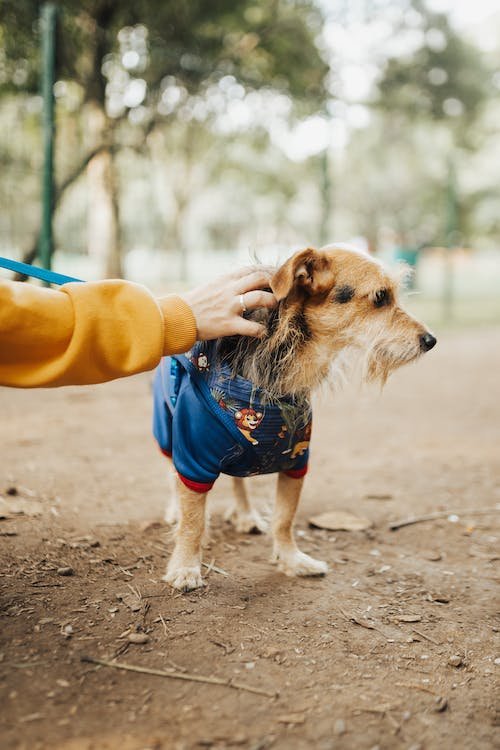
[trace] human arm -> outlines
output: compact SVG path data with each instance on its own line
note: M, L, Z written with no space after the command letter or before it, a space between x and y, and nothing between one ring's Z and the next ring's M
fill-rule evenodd
M16 282L0 281L0 383L4 385L26 387L97 383L152 369L164 353L178 353L190 348L196 338L196 324L194 316L186 302L173 295L156 300L145 287L122 280L67 284L56 290Z
M265 286L267 276L246 269L194 290L192 307L189 303L190 293L186 293L186 300L174 294L156 299L146 288L131 282L119 280L67 284L56 290L15 282L0 280L0 384L18 387L52 386L97 383L153 369L163 355L187 351L197 338L213 338L234 333L259 334L251 322L240 318L239 295L244 288L255 289L260 284ZM275 298L267 292L249 291L246 306L272 306Z

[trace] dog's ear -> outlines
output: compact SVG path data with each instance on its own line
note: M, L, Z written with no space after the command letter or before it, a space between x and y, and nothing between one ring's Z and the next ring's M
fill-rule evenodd
M295 254L280 267L271 280L271 288L277 300L279 301L289 296L292 292L303 293L308 296L312 296L322 294L330 289L333 284L333 276L330 261L326 254L312 248L308 248Z

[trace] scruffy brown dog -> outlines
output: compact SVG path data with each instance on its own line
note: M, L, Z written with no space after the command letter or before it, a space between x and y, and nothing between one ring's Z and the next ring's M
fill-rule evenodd
M317 250L310 248L296 253L279 268L272 279L271 287L279 303L275 311L260 311L257 316L267 324L267 333L260 341L242 337L220 340L215 347L216 361L208 363L204 371L216 368L218 361L230 366L234 380L245 379L272 403L281 403L284 398L295 404L307 404L311 390L327 380L348 372L354 360L362 365L364 381L378 381L383 385L392 371L416 359L435 345L436 339L425 327L402 309L398 301L398 282L376 259L340 244ZM279 471L276 499L272 523L273 559L286 575L323 575L329 570L325 562L314 559L298 549L293 533L293 523L303 483L304 467L299 470L293 468L293 460L303 461L309 443L310 423L306 419L295 435L295 448L291 443L281 452L289 462L287 471L273 468L269 471ZM169 562L165 579L176 589L189 590L203 585L201 574L201 543L205 525L205 501L210 484L198 484L185 478L177 467L181 479L176 478L173 497L166 516L171 521L179 519L174 552ZM229 514L238 531L264 530L264 523L248 500L241 473L234 478L235 503ZM222 396L212 389L211 393L226 419L232 418L226 396ZM287 425L279 425L276 440L281 447L286 446ZM251 450L259 446L257 427L245 437L252 442ZM261 420L265 405L259 414ZM229 469L225 473L236 474Z

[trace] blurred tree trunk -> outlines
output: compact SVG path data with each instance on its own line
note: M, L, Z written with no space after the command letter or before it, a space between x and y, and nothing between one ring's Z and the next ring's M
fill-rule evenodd
M320 246L326 245L331 239L331 217L333 212L332 207L332 192L331 169L328 146L319 154L320 176L321 198L320 220L319 227L319 236Z
M87 244L89 256L97 259L99 267L99 275L115 278L123 276L119 225L118 182L114 154L110 141L112 130L103 109L94 102L87 104L87 127L88 147L94 147L99 143L104 144L102 149L89 163L87 167L88 199L88 213Z
M188 243L185 236L185 229L188 212L196 189L193 171L195 159L196 139L199 134L194 123L189 122L185 130L184 137L181 137L179 153L182 159L183 171L183 178L173 184L173 192L176 204L176 210L173 219L173 232L179 257L179 269L180 280L184 282L188 281L189 273L189 258Z
M185 283L188 279L189 273L189 263L187 247L184 237L184 223L186 210L189 204L189 197L182 188L174 191L176 207L172 217L172 240L179 256L179 280Z
M99 261L99 275L118 278L122 276L121 247L120 237L118 183L113 147L115 122L106 115L106 80L103 74L102 65L109 48L108 29L115 10L112 0L99 0L94 17L89 19L93 29L93 45L90 51L89 60L90 75L86 93L85 110L87 149L96 148L99 144L104 147L89 163L87 170L88 196L88 217L87 240L88 253Z
M361 223L362 233L365 238L367 245L367 249L370 254L376 255L378 251L378 238L380 223L379 215L377 210L368 208Z
M188 123L182 132L172 132L167 129L152 131L148 138L148 143L153 163L161 166L171 158L174 170L168 171L161 167L156 170L159 185L166 179L165 188L170 190L174 206L172 212L165 211L163 205L159 206L162 215L171 228L166 244L174 249L179 259L179 280L185 282L189 277L189 258L188 241L186 237L187 218L193 199L203 181L205 170L204 163L197 154L197 147L203 150L202 135L194 123Z

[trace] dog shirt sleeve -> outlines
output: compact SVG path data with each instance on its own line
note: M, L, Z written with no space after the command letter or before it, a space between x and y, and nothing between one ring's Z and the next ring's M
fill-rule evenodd
M207 407L188 374L184 372L173 414L173 462L182 482L195 491L204 492L211 488L221 471L221 461L232 446L232 437Z
M294 463L293 468L284 469L284 473L288 476L292 478L298 479L304 477L308 471L309 453L309 448L307 448L295 459Z
M219 475L225 458L235 450L234 437L208 406L196 383L184 367L174 358L165 358L156 372L153 386L154 398L153 432L162 452L171 456L176 470L182 482L195 491L204 492L209 490Z
M308 469L307 456L306 461L302 466L297 466L292 469L285 470L284 473L288 476L292 478L298 479L303 477L308 473Z
M172 414L166 402L168 395L164 390L162 379L163 375L161 366L155 372L153 383L153 433L161 452L168 456L172 456Z

